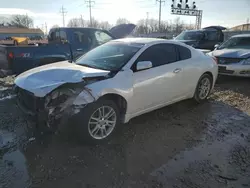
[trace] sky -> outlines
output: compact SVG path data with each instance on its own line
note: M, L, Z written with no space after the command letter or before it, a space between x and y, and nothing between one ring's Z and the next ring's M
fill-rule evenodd
M63 5L67 13L65 19L66 25L71 18L78 18L82 15L85 20L89 20L89 10L84 0L7 0L0 0L0 17L8 17L14 14L27 14L33 18L35 27L42 27L46 23L49 28L56 24L62 26L63 24L62 17L59 11ZM150 18L158 19L159 11L159 4L154 0L93 0L94 2L92 12L92 16L96 19L104 21L108 21L112 24L115 24L117 18L125 18L135 24L140 19L146 18L148 12L149 19ZM231 27L245 23L247 23L247 18L250 18L250 0L195 0L198 9L203 10L202 27L213 25L219 25L227 27ZM165 0L165 2L162 6L162 20L174 20L177 16L170 13L172 0ZM182 20L188 24L195 24L195 17L191 16L179 16ZM191 2L194 0L188 0Z

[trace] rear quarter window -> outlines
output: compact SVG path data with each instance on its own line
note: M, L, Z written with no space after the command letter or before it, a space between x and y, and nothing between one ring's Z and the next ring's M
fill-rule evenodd
M177 48L179 52L179 56L180 60L184 60L192 58L191 57L191 51L187 48L183 46L177 45Z

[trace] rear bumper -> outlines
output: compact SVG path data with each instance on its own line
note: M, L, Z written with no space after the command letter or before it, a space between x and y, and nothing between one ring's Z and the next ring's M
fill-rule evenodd
M250 65L220 65L219 63L219 74L222 75L236 76L245 77L250 77Z

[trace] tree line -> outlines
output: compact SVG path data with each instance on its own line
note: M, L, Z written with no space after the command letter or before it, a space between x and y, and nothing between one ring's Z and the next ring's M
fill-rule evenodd
M13 15L8 19L4 18L2 22L0 22L0 25L5 26L17 27L22 28L30 28L34 27L34 22L32 18L27 15Z
M147 34L157 32L163 32L161 33L170 32L175 33L177 34L186 29L194 29L195 25L191 24L187 24L178 17L176 19L167 21L162 20L161 25L159 29L159 24L157 19L140 19L136 24L137 26L134 32L134 34ZM85 20L81 18L73 18L68 21L67 27L91 27L108 30L114 26L115 25L131 23L130 21L125 18L118 18L115 24L113 25L111 24L107 21L100 21L94 18L92 18L92 23L91 25L89 20ZM0 22L0 25L10 26L17 27L30 28L34 27L34 22L32 18L27 15L13 15L9 20L9 21ZM59 27L58 25L54 25L53 27Z
M157 19L152 19L154 18L148 19L140 19L136 24L137 26L135 30L135 34L146 34L156 32L168 32L179 33L184 30L187 29L195 29L195 25L193 24L187 24L178 17L176 19L168 21L162 21L159 29L159 23ZM103 29L108 30L114 26L107 21L99 21L94 18L92 18L92 25L89 24L91 23L87 20L83 20L82 18L74 18L70 19L67 26L70 27L91 27ZM115 25L131 23L130 21L125 18L118 18Z

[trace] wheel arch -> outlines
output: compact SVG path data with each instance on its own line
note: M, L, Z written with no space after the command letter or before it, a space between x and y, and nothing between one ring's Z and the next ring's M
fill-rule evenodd
M123 121L126 113L127 111L127 100L122 96L118 94L114 93L108 93L104 95L97 99L99 100L103 100L101 99L107 100L111 100L115 102L118 107L120 111L121 119L121 121Z
M205 72L201 75L201 77L206 74L210 76L212 80L212 83L214 83L214 77L212 73L213 72L207 71Z
M212 84L211 89L212 91L213 87L214 83L213 85L214 81L214 79L213 74L209 71L204 72L201 76L200 76L195 88L194 92L192 96L193 99L195 96L196 91L201 78L205 75L208 75L211 79Z

